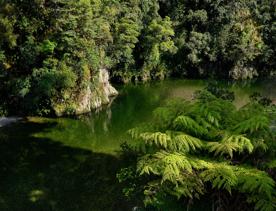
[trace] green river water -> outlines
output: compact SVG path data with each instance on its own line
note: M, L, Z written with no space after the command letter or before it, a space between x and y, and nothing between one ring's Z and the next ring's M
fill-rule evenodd
M53 119L33 117L29 117L15 124L0 128L0 211L7 211L49 211L53 210L58 211L130 210L135 205L125 200L121 193L122 188L116 179L116 172L124 163L117 158L121 143L130 142L125 132L129 129L151 118L151 113L153 109L162 104L168 99L178 97L191 100L194 91L202 89L208 82L200 80L168 80L162 82L140 85L129 85L118 87L120 94L111 105L100 111L74 118L63 118ZM235 105L239 108L248 102L250 93L259 92L275 101L276 97L276 80L269 80L257 82L228 84L221 82L235 92L236 96Z

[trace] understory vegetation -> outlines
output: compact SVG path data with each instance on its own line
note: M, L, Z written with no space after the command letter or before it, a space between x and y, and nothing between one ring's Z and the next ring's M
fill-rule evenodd
M144 205L149 208L160 210L230 210L253 210L272 211L276 209L276 162L275 158L276 150L276 132L270 125L275 118L272 114L275 107L269 105L268 100L261 98L256 94L251 97L252 101L238 110L232 103L233 97L231 91L207 88L196 93L196 99L191 102L180 99L170 100L163 106L156 109L153 113L153 117L151 121L128 131L129 135L140 144L134 148L124 144L122 156L129 160L129 165L122 169L117 175L118 180L125 185L124 194L130 199L144 200Z
M188 77L198 78L213 77L240 79L269 76L275 73L275 54L276 36L275 13L276 1L264 0L213 1L207 0L192 1L188 0L175 0L171 1L159 0L51 0L0 0L0 114L24 112L29 114L48 115L53 113L53 107L58 104L74 104L76 99L84 93L88 86L97 91L96 76L100 68L106 68L110 71L113 81L127 83L131 81L146 81L154 79L162 79L167 76Z

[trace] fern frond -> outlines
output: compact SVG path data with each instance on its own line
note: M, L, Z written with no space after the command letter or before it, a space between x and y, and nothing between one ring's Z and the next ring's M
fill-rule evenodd
M233 152L241 150L238 144L237 143L225 142L209 142L208 144L207 142L207 147L209 150L209 152L214 152L215 157L216 156L221 155L219 156L228 155L232 158L233 156Z
M207 129L206 129L198 124L197 122L190 117L189 116L185 116L181 115L182 116L178 116L174 121L174 127L177 129L179 129L185 132L190 132L194 134L206 134L208 132Z
M139 126L131 129L127 131L127 134L131 136L131 138L136 139L140 138L140 135L143 133L148 132L154 130L153 126L150 124L143 124Z
M192 167L188 159L185 154L175 152L173 153L169 153L165 151L161 151L151 155L147 155L142 157L139 161L137 167L138 172L142 175L144 174L148 174L148 175L152 173L156 175L162 175L162 182L167 181L169 181L173 183L177 183L179 178L182 171L185 171L189 173L192 173Z
M247 201L250 203L254 203L255 205L255 210L268 211L274 211L276 207L276 201L275 182L266 172L255 169L249 168L238 168L237 166L235 170L238 177L238 182L237 189L241 192L245 193L249 195Z
M188 159L185 154L175 152L173 153L169 153L165 151L160 151L162 152L157 152L154 156L155 158L160 160L162 166L164 167L162 171L162 182L166 181L167 180L173 182L177 181L177 179L180 175L180 172L183 170L187 171L188 173L192 173L192 167Z
M255 210L264 211L275 211L276 209L276 199L275 197L274 201L263 199L257 200L255 204Z
M159 125L162 127L166 127L166 126L170 125L170 124L173 120L175 117L175 111L172 110L166 107L160 107L156 109L155 109L153 113L154 118L158 124Z
M238 179L233 170L232 167L224 163L216 163L218 164L213 164L213 166L209 166L209 168L201 173L200 176L205 182L211 182L213 188L224 189L226 189L230 194L233 187L237 185Z
M212 101L208 103L198 103L197 106L194 107L194 112L195 114L199 114L211 124L214 126L219 127L219 123L222 118L221 115L221 111L222 113L223 109L220 104L219 101Z
M176 116L181 115L188 111L190 107L190 106L189 102L185 101L182 99L174 99L166 102L166 105L162 107L160 107L154 110L153 115L155 122L158 126L163 127L168 127L172 123Z
M238 183L239 185L237 186L240 191L246 193L258 194L267 196L267 198L272 199L272 195L275 190L275 182L266 172L251 168L241 167L236 167L235 169L237 177L238 177Z
M251 140L247 138L242 135L233 135L229 136L225 136L223 140L222 139L222 143L233 143L237 144L240 150L241 153L243 150L247 150L250 154L251 152L252 154L254 147L251 142Z
M195 198L199 199L200 195L203 195L204 193L204 184L202 180L194 174L186 173L182 173L178 179L178 185L174 187L172 191L170 191L171 194L175 196L179 199L183 196L183 197L190 198Z
M142 131L141 128L137 127L133 128L127 131L127 135L128 134L132 137L130 138L137 139L138 139Z
M206 169L213 168L213 163L206 160L200 159L195 157L191 157L189 160L191 165L192 165L193 169L197 170L201 170Z
M239 151L237 152L242 152L245 150L252 154L254 147L249 139L241 135L230 135L232 136L226 135L222 140L221 142L210 142L207 144L207 148L209 148L209 152L214 152L216 157L218 155L222 156L224 155L228 155L232 158L233 157L233 153Z
M145 175L145 174L149 175L151 174L160 175L160 167L158 161L159 160L154 159L152 155L148 154L143 156L139 159L139 160L137 164L137 173L138 171L140 175Z
M206 121L207 120L199 116L195 116L195 118L196 122L204 128L209 129L213 128L213 126L210 122Z
M258 149L264 152L265 152L269 149L268 146L263 139L256 139L258 140L253 140L252 143L254 147L254 150L257 150Z
M165 149L170 147L171 143L171 137L168 135L164 133L158 132L150 133L152 132L148 132L140 134L140 138L142 138L145 142L147 144L151 145L155 144L157 146L165 148Z
M257 131L260 130L269 128L269 120L267 116L263 115L256 115L246 120L241 122L234 127L233 129L238 133L252 133Z
M186 152L192 151L190 150L196 151L196 149L198 149L202 148L203 144L203 142L199 139L186 134L180 134L182 135L177 135L174 139L173 138L174 142L173 144L175 149L182 151L188 151Z

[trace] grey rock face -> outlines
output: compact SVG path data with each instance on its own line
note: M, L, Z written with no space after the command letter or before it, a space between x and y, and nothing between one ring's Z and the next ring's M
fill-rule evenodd
M76 114L80 114L89 112L94 109L100 108L101 106L109 104L111 102L110 98L118 95L118 91L110 84L109 79L109 74L107 70L103 68L99 70L98 76L94 79L92 88L91 85L88 85L86 89L81 95L78 100L76 110Z

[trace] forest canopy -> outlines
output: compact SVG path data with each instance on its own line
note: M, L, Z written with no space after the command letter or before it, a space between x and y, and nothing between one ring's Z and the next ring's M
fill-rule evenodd
M217 0L174 0L168 1L160 0L26 0L0 0L0 82L1 104L0 109L3 114L7 109L13 113L19 110L29 113L44 115L51 113L54 106L61 103L73 104L75 99L83 93L88 85L96 90L95 77L100 68L106 68L110 71L113 81L126 83L132 81L146 81L165 78L169 76L201 78L214 77L237 79L246 79L256 77L266 77L275 74L276 18L276 2L269 0L241 0L237 1Z

